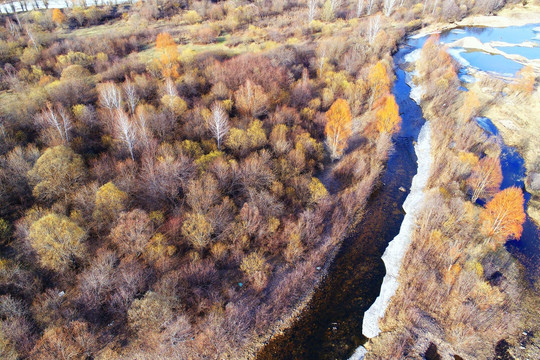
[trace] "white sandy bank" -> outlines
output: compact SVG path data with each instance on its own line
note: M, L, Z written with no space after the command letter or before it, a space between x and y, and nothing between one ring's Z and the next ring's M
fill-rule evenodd
M366 354L367 354L367 350L362 346L359 346L354 353L349 359L350 360L363 360Z
M411 89L409 96L413 100L420 106L421 99L425 91L423 87L414 83L414 77L418 75L418 72L415 70L410 72L406 72L405 82L408 84ZM404 57L405 62L412 64L416 63L419 59L421 54L421 49L416 49Z
M398 277L403 257L407 250L411 240L412 232L414 228L417 214L421 208L425 197L424 190L428 180L430 172L431 160L431 146L430 125L427 121L423 126L418 137L418 141L415 146L415 152L417 156L418 169L416 174L413 178L410 192L403 205L406 214L402 222L399 234L391 241L382 257L386 268L386 274L383 280L380 294L372 306L365 312L364 316L362 329L363 335L369 338L377 336L380 332L378 322L383 317L391 298L395 293L398 287Z

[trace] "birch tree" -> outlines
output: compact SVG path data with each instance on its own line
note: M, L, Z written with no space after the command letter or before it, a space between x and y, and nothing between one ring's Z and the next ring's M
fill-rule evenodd
M385 16L388 17L391 15L396 4L397 0L384 0L383 5L383 11Z
M370 17L369 21L368 32L368 41L371 46L374 42L377 35L380 30L381 24L381 19L380 15L378 15Z
M55 107L49 102L46 107L38 117L38 121L39 121L46 127L55 129L64 144L69 144L70 140L69 134L72 127L72 122L70 117L68 113L63 106L59 104Z
M221 145L224 138L228 133L230 128L228 115L222 103L216 102L212 107L212 115L209 120L209 124L208 125L210 130L217 142L218 150L221 150Z
M352 117L350 112L350 108L346 100L342 99L337 99L325 114L327 122L325 129L326 143L330 151L331 159L337 159L342 156L347 144L348 139L351 134L351 129Z
M143 106L137 106L135 113L136 125L137 134L140 141L140 145L144 148L148 148L152 142L152 137L150 132L148 128L148 115L146 111Z
M341 4L341 0L330 0L331 8L332 12L334 12L339 8Z
M364 0L357 0L356 15L356 17L360 17L362 15L364 8L364 4L365 6Z
M479 198L484 199L493 195L499 190L503 178L500 161L498 157L495 158L486 156L479 161L474 167L470 176L467 180L467 184L470 188L472 192L472 201L475 202Z
M376 0L367 0L366 6L367 14L367 15L371 15L376 3Z
M108 82L106 83L98 85L99 105L107 110L112 118L114 113L122 108L122 98L121 93L117 85L112 82Z
M316 14L317 4L317 0L308 0L308 22L311 23L314 19Z
M136 107L139 101L139 99L134 85L126 76L126 79L123 85L123 88L126 100L129 110L130 114L134 114L135 112Z
M134 159L134 149L137 137L136 125L122 109L117 109L114 115L114 121L115 131L116 135L120 141L124 143L128 150L133 161Z

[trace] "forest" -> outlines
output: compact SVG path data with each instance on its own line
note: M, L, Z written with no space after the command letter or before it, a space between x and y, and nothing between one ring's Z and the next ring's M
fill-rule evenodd
M144 1L93 6L75 0L60 10L23 0L20 13L8 0L0 17L0 359L251 359L261 346L293 316L323 277L341 243L365 215L365 204L376 189L401 121L399 108L391 91L394 78L393 54L406 35L430 23L455 21L472 14L489 14L505 4L498 1L333 0L205 1ZM508 237L519 237L523 214L523 196L519 188L497 192L501 179L497 149L469 121L477 107L475 100L452 91L457 80L455 66L432 39L424 50L426 68L417 69L429 88L435 148L446 149L449 141L458 144L450 151L433 154L437 168L430 180L429 209L437 209L437 218L427 214L416 235L424 252L411 252L406 262L414 263L397 296L410 303L437 306L437 319L445 318L448 306L462 315L444 329L469 357L485 358L467 349L498 340L517 326L511 312L518 298L515 281L489 287L482 279L503 266L517 278L519 270L500 249ZM399 358L410 334L392 330L372 344L382 359ZM391 309L383 326L390 329L412 319L405 306ZM483 325L472 335L463 330L473 318ZM466 293L475 305L451 302ZM445 279L443 287L417 274ZM509 210L501 228L498 209ZM485 209L472 204L479 198L487 201ZM431 298L415 298L428 290ZM438 106L450 101L455 107Z

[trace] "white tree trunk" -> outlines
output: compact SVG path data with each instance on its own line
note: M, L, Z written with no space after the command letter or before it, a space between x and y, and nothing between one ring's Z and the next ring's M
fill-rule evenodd
M224 107L221 103L215 102L212 108L212 116L209 120L209 128L211 132L216 140L218 146L218 150L221 150L221 145L224 138L228 133L230 128L229 123L229 119Z
M134 148L136 140L136 130L135 125L129 117L122 109L118 109L115 113L115 127L119 140L123 142L128 149L130 153L132 160L134 160Z

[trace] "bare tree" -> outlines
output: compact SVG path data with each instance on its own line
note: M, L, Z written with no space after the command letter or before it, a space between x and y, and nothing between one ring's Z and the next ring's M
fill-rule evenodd
M38 116L38 120L45 126L54 128L58 133L64 144L68 144L70 140L69 133L72 127L71 119L68 113L65 109L61 104L57 104L56 109L51 105L53 104L48 103L45 110Z
M334 12L339 8L341 4L341 0L330 0L331 8L332 12Z
M368 40L370 44L373 44L377 35L380 30L381 24L381 19L380 15L378 15L370 17L369 21L368 34Z
M14 36L17 38L21 37L20 36L20 27L8 18L6 20L6 28L8 29L12 36Z
M122 106L122 100L121 93L117 85L112 82L108 82L98 86L99 102L102 107L108 110L111 117L112 117L116 110L121 110Z
M319 57L318 62L319 72L319 76L322 76L323 67L327 60L326 56L326 52L327 52L326 46L322 45L319 49Z
M432 11L432 15L434 14L437 8L439 1L440 0L434 0Z
M148 128L147 112L145 111L143 107L139 106L136 110L135 118L138 124L136 124L138 137L140 141L140 145L145 148L148 148L152 142L152 137Z
M427 11L430 6L431 8L431 14L433 15L435 12L437 8L439 1L440 0L434 0L432 1L428 0L424 0L424 3L423 14Z
M128 149L130 153L132 160L134 160L134 149L137 137L136 125L122 109L116 109L114 116L114 121L115 131L117 136L119 140L123 142Z
M5 119L2 117L0 117L0 133L2 138L5 139L6 135L5 125L6 123Z
M311 23L314 19L316 14L317 4L317 0L308 0L308 22Z
M36 51L37 50L39 49L38 44L34 36L32 31L30 30L29 26L26 26L25 29L28 36Z
M126 79L123 85L123 88L126 100L130 113L133 114L135 113L135 110L139 100L134 84L126 77Z
M366 7L367 11L367 15L371 15L372 12L375 6L376 2L376 0L367 0Z
M365 6L364 0L357 0L356 16L359 17L362 15L364 8L364 4Z
M384 0L383 5L383 11L385 16L388 17L391 15L396 4L397 0Z
M217 101L212 107L212 115L210 119L208 125L209 129L212 133L217 142L218 150L221 150L221 144L224 138L227 134L230 128L228 115L222 103Z
M171 78L167 78L165 81L165 91L167 95L172 96L178 96L178 92L174 83L172 79Z

